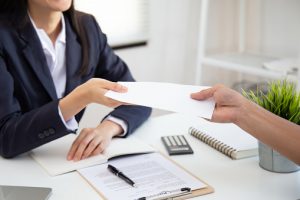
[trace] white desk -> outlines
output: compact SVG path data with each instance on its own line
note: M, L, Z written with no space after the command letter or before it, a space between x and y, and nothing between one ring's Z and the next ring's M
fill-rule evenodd
M284 200L289 199L300 199L300 172L285 174L272 173L261 169L258 165L258 158L256 157L240 160L232 160L215 150L187 134L188 127L197 123L197 118L192 118L177 114L172 114L150 119L141 127L136 131L135 136L151 144L160 150L166 152L161 141L160 136L165 135L180 134L184 134L194 150L194 154L190 155L173 156L174 160L183 166L197 176L211 185L215 189L214 193L195 198L204 200L217 199L270 199L275 200L280 199ZM86 199L91 200L101 199L99 195L75 172L55 177L48 176L44 170L27 155L23 155L14 159L8 160L0 158L0 184L5 185L21 185L49 187L53 188L53 193L50 200L61 200L65 199L80 200Z

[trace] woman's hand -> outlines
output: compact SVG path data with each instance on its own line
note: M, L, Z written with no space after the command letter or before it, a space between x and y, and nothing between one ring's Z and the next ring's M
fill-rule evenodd
M93 78L91 79L85 83L77 87L74 91L75 92L83 93L85 98L86 98L88 104L91 103L96 103L104 105L110 107L117 107L121 105L122 103L112 99L104 96L107 91L110 90L117 92L124 93L122 92L127 92L127 88L115 82L108 81L104 79L97 78Z
M59 101L59 106L62 114L65 121L69 120L89 104L92 103L96 103L104 105L110 107L116 107L122 105L122 102L119 102L112 99L104 96L107 91L110 90L117 92L126 92L127 88L117 83L108 81L103 79L94 78L81 85L76 88L69 94L65 97ZM81 160L88 157L102 153L104 149L108 146L112 138L113 137L120 134L123 130L119 125L109 120L105 120L96 128L87 128L83 129L72 145L68 154L67 159L76 161Z
M97 128L84 128L79 135L75 140L72 145L70 149L68 154L67 159L70 160L78 161L101 153L107 148L110 143L112 138L117 135L122 134L120 133L124 130L120 126L113 122L108 120L104 120Z
M216 104L215 110L214 110L212 118L212 121L217 122L231 122L236 123L238 119L245 111L245 106L248 102L244 97L237 92L231 89L227 88L222 85L217 85L213 87L196 93L191 94L191 98L192 98L196 100L204 100L211 97L215 100Z
M93 78L74 89L70 94L60 100L59 105L61 111L65 121L69 120L89 104L92 103L96 103L104 105L110 107L119 107L123 103L104 96L107 91L110 90L117 92L126 92L127 88L117 83L98 78Z

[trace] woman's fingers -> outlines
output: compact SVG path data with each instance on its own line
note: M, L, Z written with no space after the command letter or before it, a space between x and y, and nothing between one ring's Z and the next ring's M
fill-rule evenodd
M112 136L109 134L102 134L95 128L90 128L88 129L83 129L79 136L76 139L73 143L67 157L68 160L72 160L77 161L87 158L94 155L97 155L103 152L108 146L111 140Z
M106 140L104 137L103 139L99 145L98 145L96 149L93 149L95 150L91 153L90 157L91 156L97 155L101 153L109 146L111 139L106 138Z
M88 134L81 142L78 147L75 153L74 157L74 161L78 161L84 158L83 157L85 151L90 143L93 139L94 138L92 134Z
M93 141L92 139L85 150L84 150L82 158L83 159L90 157L92 153L93 152L100 146L101 142L104 139L100 136L96 136L98 137L93 138ZM103 150L105 149L101 149L101 150L100 154Z
M123 104L123 103L112 99L105 96L105 93L111 90L113 91L122 93L127 92L127 87L124 86L118 83L109 81L104 79L96 78L94 78L90 80L85 84L86 90L91 92L87 95L87 98L91 98L89 102L102 104L103 105L114 108L119 106Z
M127 92L127 87L124 86L120 84L116 83L112 83L112 88L110 89L116 92L121 92L122 93Z
M107 148L111 140L111 137L107 135L101 134L96 137L90 142L88 146L85 150L83 154L82 159L88 158L88 157L100 154L101 153Z
M88 134L88 129L83 129L77 138L76 138L72 144L72 145L69 151L67 156L67 160L73 160L74 158L74 156L80 143L81 143L81 140L86 136L84 135Z
M103 100L103 104L108 107L115 108L119 106L124 105L122 102L112 99L108 97L105 97Z
M73 143L67 157L68 160L72 160L76 161L81 160L82 156L83 153L85 149L86 149L90 142L93 138L94 137L91 133L91 131L94 129L83 129L79 136L76 139Z
M101 83L102 87L108 90L111 90L116 92L120 92L122 93L127 92L127 87L124 86L118 83L109 81L104 79L98 79Z

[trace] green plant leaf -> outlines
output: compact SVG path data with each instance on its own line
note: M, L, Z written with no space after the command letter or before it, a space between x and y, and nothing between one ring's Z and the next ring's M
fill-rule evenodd
M261 106L267 110L277 115L290 121L300 125L300 91L298 94L296 91L296 87L294 83L289 82L286 80L277 80L279 81L268 82L268 90L265 95L257 86L257 91L251 91L247 92L243 90L242 93L246 98L252 101Z

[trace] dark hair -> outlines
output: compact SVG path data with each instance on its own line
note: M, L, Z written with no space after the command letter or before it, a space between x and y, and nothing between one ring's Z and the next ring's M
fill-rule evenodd
M83 15L82 13L76 11L74 7L74 0L72 0L72 4L68 10L64 11L64 15L69 18L72 27L76 33L78 37L81 44L82 50L82 63L81 67L78 72L79 75L83 75L86 74L88 68L89 60L89 45L88 43L86 31L83 25L82 19ZM28 0L0 0L0 15L4 14L7 16L14 16L9 18L14 20L10 22L14 24L15 25L19 25L21 26L28 22L28 17L26 17L28 8Z

